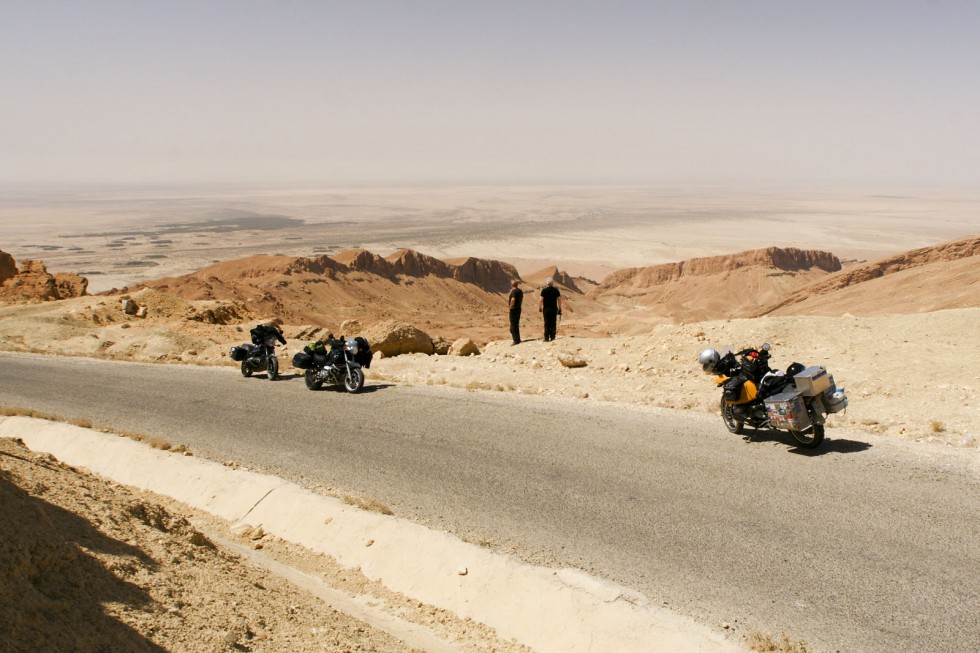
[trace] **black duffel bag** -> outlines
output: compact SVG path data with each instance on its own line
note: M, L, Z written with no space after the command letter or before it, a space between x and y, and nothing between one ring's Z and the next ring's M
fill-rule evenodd
M299 369L308 369L312 364L313 358L310 354L303 352L297 352L292 359L292 366Z

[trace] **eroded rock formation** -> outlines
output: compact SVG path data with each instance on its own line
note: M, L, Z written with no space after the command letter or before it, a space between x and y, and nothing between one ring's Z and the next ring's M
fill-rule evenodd
M0 251L0 300L7 302L49 301L84 296L87 292L88 280L80 275L67 273L53 274L48 272L44 263L39 260L23 260L19 269L11 255Z
M696 258L674 263L663 264L640 268L625 268L610 274L591 293L596 296L607 294L631 293L640 292L688 277L707 277L749 268L769 269L792 273L816 270L831 273L841 270L840 260L829 252L788 248L769 247L764 249L754 250L723 256Z

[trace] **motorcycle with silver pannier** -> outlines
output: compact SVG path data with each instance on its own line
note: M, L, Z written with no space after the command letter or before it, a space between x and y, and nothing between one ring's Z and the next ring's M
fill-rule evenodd
M836 386L833 375L823 366L807 366L794 362L784 371L772 370L768 364L771 346L767 343L760 348L749 348L735 353L728 351L723 355L715 349L707 349L701 352L698 359L705 373L713 376L717 386L723 389L720 405L722 418L728 431L741 435L746 425L756 429L786 430L802 448L816 448L823 442L826 417L847 408L848 400L844 389Z

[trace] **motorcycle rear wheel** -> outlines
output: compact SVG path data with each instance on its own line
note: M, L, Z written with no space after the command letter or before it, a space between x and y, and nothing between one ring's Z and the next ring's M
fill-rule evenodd
M824 441L824 425L820 424L815 424L810 427L801 431L789 430L790 434L800 447L810 449L818 447Z
M241 362L241 374L246 378L251 376L253 372L251 368L248 363L247 359Z
M267 363L267 376L269 380L274 380L278 378L279 372L279 366L277 357L273 356L269 356Z
M315 369L307 369L304 376L306 385L308 389L313 390L317 390L322 387L323 382L317 379L317 375Z
M720 404L722 419L729 431L734 434L742 434L744 427L744 421L736 419L734 413L733 406L726 403L723 397Z
M363 387L365 378L362 370L358 368L352 368L344 380L344 388L350 393L358 393Z

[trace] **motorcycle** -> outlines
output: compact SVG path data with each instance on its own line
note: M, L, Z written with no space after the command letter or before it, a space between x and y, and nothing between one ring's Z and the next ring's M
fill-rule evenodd
M250 333L252 340L251 344L247 343L231 348L229 354L232 359L241 363L241 374L245 377L251 377L253 373L266 372L268 380L276 380L279 375L279 364L275 349L277 343L286 344L286 341L281 331L275 327L261 325L252 329Z
M846 409L848 401L844 388L837 388L832 374L820 366L807 366L794 362L784 371L774 371L769 366L770 346L767 342L760 349L750 348L734 353L729 351L723 357L717 350L709 349L700 352L699 361L705 373L714 376L716 385L724 389L720 404L722 418L727 429L733 434L742 434L746 425L756 429L786 430L800 447L807 448L818 448L824 439L826 416Z
M359 392L363 387L365 379L363 368L369 368L373 355L366 340L360 337L356 338L334 340L331 333L327 339L328 350L322 341L311 343L293 357L292 364L296 368L305 370L304 375L306 386L311 390L318 390L325 383L333 385L342 384L346 391L353 394Z

